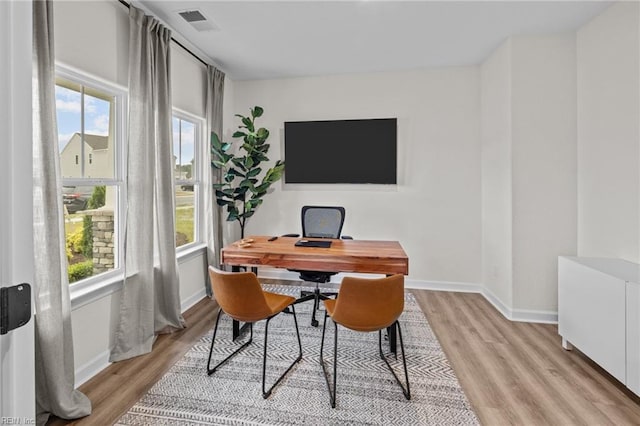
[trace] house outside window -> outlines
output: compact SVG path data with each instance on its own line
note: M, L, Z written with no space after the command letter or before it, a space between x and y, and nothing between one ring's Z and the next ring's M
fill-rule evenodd
M124 126L126 91L58 67L55 92L58 132L58 144L62 177L62 194L69 282L90 281L94 278L117 273L122 263L120 256L122 252L120 222L124 184L122 173L122 157L124 142Z
M174 160L176 219L176 247L183 248L201 241L199 235L200 221L198 212L201 201L200 179L201 167L199 163L200 157L199 144L202 124L201 119L175 110L172 122L173 128L173 154Z

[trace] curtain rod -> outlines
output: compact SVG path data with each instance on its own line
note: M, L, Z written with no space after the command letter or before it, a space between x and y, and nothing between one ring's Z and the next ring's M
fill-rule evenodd
M189 49L177 40L171 36L171 40L200 62L207 67L210 65L202 59ZM116 0L120 3L125 6L129 9L131 4L124 0Z

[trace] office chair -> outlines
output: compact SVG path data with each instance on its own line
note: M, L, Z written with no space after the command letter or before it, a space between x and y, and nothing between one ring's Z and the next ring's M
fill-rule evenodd
M255 274L251 272L224 272L209 265L209 274L212 282L213 292L220 307L214 328L207 366L207 372L210 376L220 367L252 342L253 336L253 323L262 320L266 319L263 356L262 381L262 394L265 399L269 396L274 388L302 357L302 347L294 305L294 297L263 291ZM296 359L267 391L265 388L266 364L267 360L268 326L271 319L285 310L289 306L293 317L298 341L299 353ZM249 340L212 368L211 361L219 320L223 312L238 321L250 323L250 335Z
M302 206L301 217L303 238L325 238L336 239L341 238L341 233L345 218L345 209L342 207L320 206ZM300 274L300 280L316 283L315 288L313 292L302 291L301 296L296 302L296 304L310 300L314 300L314 306L312 312L311 326L317 327L320 324L316 318L316 312L320 305L320 300L325 300L332 296L336 296L336 292L321 293L319 289L319 284L327 283L337 272L309 271L294 270ZM283 236L292 237L299 237L299 234L286 234ZM349 236L342 236L343 239L353 239Z
M394 275L385 278L369 279L350 277L345 277L342 282L337 299L324 300L325 312L320 353L320 361L328 388L331 406L335 409L336 399L338 336L338 324L349 329L362 332L369 332L378 331L379 339L379 355L385 362L396 381L400 386L406 399L410 399L410 389L402 335L398 319L404 309L404 275ZM382 349L382 330L390 326L397 327L402 355L406 387L405 388L384 355ZM333 385L332 389L323 357L324 340L328 315L332 318L335 327L334 334Z

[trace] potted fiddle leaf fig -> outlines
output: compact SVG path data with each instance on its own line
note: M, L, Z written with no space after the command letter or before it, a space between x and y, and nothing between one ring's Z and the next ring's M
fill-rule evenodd
M221 141L218 135L214 132L211 137L212 161L212 167L222 170L221 182L213 184L218 205L226 208L227 216L226 221L238 221L241 229L241 238L244 238L244 232L247 219L254 215L255 211L262 204L263 199L271 185L281 179L284 168L284 162L279 160L259 178L263 171L261 164L270 160L267 156L270 145L265 142L269 136L269 131L263 127L257 128L255 122L264 112L263 108L256 106L250 109L250 116L237 115L241 120L238 130L233 134L233 138L242 138L243 142L235 154L231 151L232 143Z

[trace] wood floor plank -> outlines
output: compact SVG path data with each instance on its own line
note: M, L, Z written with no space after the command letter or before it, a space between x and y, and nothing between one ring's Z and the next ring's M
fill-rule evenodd
M109 425L114 423L134 405L166 372L174 364L186 353L201 336L213 327L214 316L218 309L217 304L213 301L207 298L199 302L185 313L184 317L188 327L181 331L170 334L160 335L155 342L151 353L128 360L114 363L84 384L80 388L92 402L93 410L91 415L74 421L68 421L54 417L49 420L48 425L64 425L68 424L87 425Z
M487 425L640 425L640 399L577 350L569 351L562 350L556 325L510 322L479 294L412 290L441 345L481 423ZM212 328L217 305L206 298L197 304L184 315L189 327L181 332L158 337L151 354L112 365L79 388L93 401L93 415L73 422L52 418L48 424L108 425L113 423L133 405L201 336Z
M468 397L483 424L584 424L589 425L612 424L640 424L640 399L621 389L622 385L575 350L567 352L561 346L556 325L519 323L507 320L480 295L439 292L413 291L453 366ZM453 315L462 316L460 322L464 327L457 326ZM496 406L494 398L502 399L502 407ZM495 386L501 387L503 391L487 391ZM471 327L468 318L473 318L477 323ZM449 336L456 333L455 343ZM465 368L473 363L474 368Z

